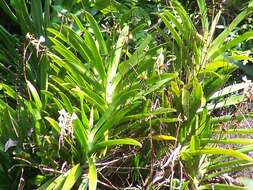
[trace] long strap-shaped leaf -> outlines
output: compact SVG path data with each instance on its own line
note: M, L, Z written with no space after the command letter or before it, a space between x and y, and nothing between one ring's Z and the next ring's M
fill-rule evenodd
M78 164L75 166L66 173L61 175L55 179L49 182L47 182L39 188L37 189L40 190L71 190L71 189L76 182L80 176L81 174L80 165Z
M219 47L220 46L224 43L224 41L228 36L235 28L243 19L251 14L253 10L251 9L253 8L247 8L239 14L225 30L212 42L208 50L208 54L207 57L210 57Z
M128 34L129 27L126 25L122 30L119 37L117 42L116 45L112 61L110 65L109 66L107 74L107 78L106 93L106 99L108 103L111 103L113 94L114 92L115 86L113 89L113 81L115 77L120 60L122 48L125 42L126 38Z
M81 174L80 165L78 164L72 168L68 173L68 175L63 185L62 190L70 190L76 182Z
M207 184L209 185L204 185L199 187L198 190L208 190L212 189L219 190L249 190L248 188L244 187L237 186L233 185L219 184Z
M108 53L107 47L101 32L100 31L99 27L97 23L90 13L86 12L85 11L86 18L88 21L90 25L90 26L93 30L93 32L99 44L99 48L102 54L104 55Z
M41 1L33 0L31 0L31 10L32 20L33 18L32 22L33 22L36 34L36 36L44 35L43 34L42 30L43 28L43 19L42 6Z
M89 160L89 172L88 176L89 180L89 190L96 190L97 184L97 174L96 167L93 161L91 160Z
M178 33L174 28L172 25L172 23L167 19L165 15L168 15L172 17L170 18L174 18L175 17L168 12L169 11L164 11L164 13L160 15L160 16L162 20L166 26L170 31L175 39L178 45L181 46L183 45L183 42L180 36L180 34L178 34Z
M208 31L209 24L208 20L207 11L207 6L205 0L197 0L198 5L201 17L202 27L204 30L204 35L205 37L205 33L209 32Z
M13 12L9 6L6 2L5 0L0 0L0 6L2 7L2 11L3 9L14 22L17 22L17 18L15 14Z
M140 143L137 141L133 139L129 138L125 138L123 139L116 139L103 141L99 143L97 143L94 147L93 151L101 149L109 146L118 145L132 145L142 147L141 143Z
M251 30L250 32L246 32L230 41L219 48L215 49L210 53L208 53L208 59L211 58L209 59L214 59L218 56L224 53L225 51L230 49L234 47L240 43L244 41L246 41L252 39L253 39L253 33Z
M16 12L16 16L18 20L18 22L19 22L22 29L25 33L32 30L33 31L34 27L33 29L33 24L31 19L29 15L28 8L27 8L25 0L14 0L16 1L11 1L13 2L12 5Z
M200 150L190 151L189 153L193 155L200 155L204 154L215 155L226 155L234 157L239 159L248 161L253 162L253 159L249 156L240 152L239 152L235 150L225 149L219 148L215 148L209 147L211 148L204 148Z

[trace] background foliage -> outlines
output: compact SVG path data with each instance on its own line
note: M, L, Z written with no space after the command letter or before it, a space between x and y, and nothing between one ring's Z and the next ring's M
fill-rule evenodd
M249 79L253 76L251 67L252 57L252 21L253 1L179 1L175 0L169 1L112 1L64 1L60 0L28 1L22 0L12 1L0 0L0 160L0 189L91 189L226 189L251 189L252 181L247 178L236 178L234 173L252 166L253 160L251 154L253 148L251 122L252 83ZM248 123L242 127L237 127L241 122ZM245 72L249 78L243 77Z

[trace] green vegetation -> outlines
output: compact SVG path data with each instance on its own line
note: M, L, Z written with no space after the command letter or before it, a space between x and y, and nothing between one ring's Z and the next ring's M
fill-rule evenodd
M250 136L253 132L250 125L253 115L250 108L244 108L251 104L253 83L249 80L253 75L252 64L253 36L252 23L253 1L182 1L174 0L170 1L114 0L108 1L46 0L42 1L34 0L0 0L0 190L31 189L45 190L96 189L169 189L173 190L252 189L252 181L247 178L236 178L234 173L253 166L253 141ZM247 126L237 127L241 122L247 122ZM245 72L249 78L243 77Z

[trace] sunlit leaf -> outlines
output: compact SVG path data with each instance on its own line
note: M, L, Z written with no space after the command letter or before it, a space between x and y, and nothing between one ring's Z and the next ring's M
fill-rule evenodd
M177 140L175 137L166 135L156 135L152 136L153 141L154 140L161 141L165 140L166 141L174 140L173 141Z

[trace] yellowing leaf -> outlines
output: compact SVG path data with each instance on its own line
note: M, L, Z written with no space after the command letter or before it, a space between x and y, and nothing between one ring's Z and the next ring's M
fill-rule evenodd
M151 139L159 141L166 140L167 141L172 140L176 140L176 138L172 136L164 135L155 135L151 137L153 138Z

